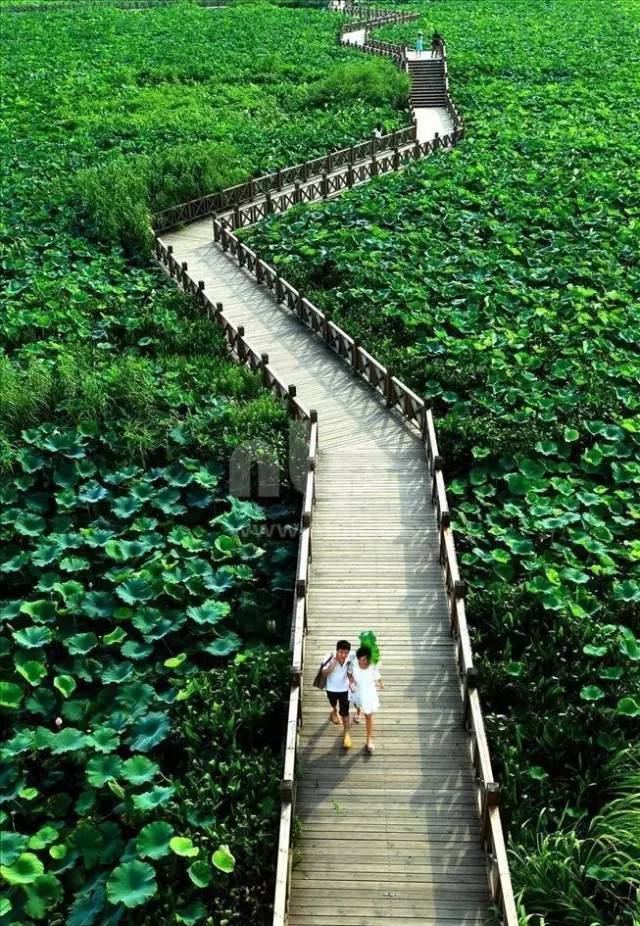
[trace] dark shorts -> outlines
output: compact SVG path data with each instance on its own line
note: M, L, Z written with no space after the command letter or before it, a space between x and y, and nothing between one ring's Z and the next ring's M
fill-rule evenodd
M330 703L334 709L339 704L339 713L341 717L349 717L349 704L348 693L347 691L341 692L337 692L327 691L327 695Z

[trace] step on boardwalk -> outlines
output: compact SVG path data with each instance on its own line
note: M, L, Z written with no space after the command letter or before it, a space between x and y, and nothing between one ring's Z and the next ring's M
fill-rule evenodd
M290 926L362 926L484 923L490 900L466 733L462 726L462 708L438 548L438 535L420 435L384 406L383 402L313 335L283 310L212 243L210 219L162 236L179 261L187 261L193 278L203 280L210 299L224 303L225 314L236 326L243 325L255 349L267 354L283 381L296 384L302 404L318 410L320 429L306 653L304 714L299 752L300 774L295 809L304 826L295 850L289 911ZM309 684L322 657L342 635L356 642L360 631L371 628L379 635L384 683L374 756L364 754L364 729L354 726L352 751L343 753L339 729L329 722L326 697Z

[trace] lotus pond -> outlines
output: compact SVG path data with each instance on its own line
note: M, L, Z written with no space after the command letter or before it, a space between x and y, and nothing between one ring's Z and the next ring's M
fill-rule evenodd
M260 532L266 517L296 521L299 503L285 479L279 512L228 496L228 461L235 447L250 445L280 461L286 460L287 409L264 391L258 378L230 363L221 334L145 260L151 212L265 170L345 144L367 132L373 118L402 123L400 83L388 83L389 66L365 64L373 92L366 105L349 95L334 96L335 68L342 74L350 59L335 43L336 17L264 7L207 11L186 3L141 14L79 5L79 10L3 16L4 59L2 97L4 173L1 248L4 310L0 323L0 616L1 810L1 923L102 924L135 923L267 922L272 895L282 701L287 691L285 651L296 543L266 540Z
M302 292L434 406L465 578L493 754L496 759L511 839L515 882L530 923L608 924L637 922L640 815L628 781L638 786L637 765L625 749L638 738L640 719L639 444L640 224L635 176L640 148L630 125L640 94L638 61L640 5L628 1L443 0L423 6L422 24L382 29L380 37L411 43L417 28L443 33L448 44L452 90L467 124L467 139L456 149L369 184L330 203L295 209L242 236ZM623 804L630 816L606 852L590 826L611 800L611 766L628 776Z

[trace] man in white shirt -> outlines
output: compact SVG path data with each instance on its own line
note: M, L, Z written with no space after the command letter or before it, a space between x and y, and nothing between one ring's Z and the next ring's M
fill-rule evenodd
M349 665L354 661L350 643L345 640L339 640L336 645L336 650L334 654L328 654L323 661L321 671L326 680L325 688L332 710L330 717L331 722L335 724L342 722L344 734L343 745L345 749L350 748L351 744L350 728L351 722L350 714L348 673Z

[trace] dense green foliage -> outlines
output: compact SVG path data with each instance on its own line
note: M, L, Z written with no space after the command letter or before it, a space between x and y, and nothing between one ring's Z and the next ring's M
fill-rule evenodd
M253 375L227 361L222 334L159 274L142 263L150 211L243 178L256 169L283 164L359 138L376 118L400 120L383 102L374 116L362 103L338 98L310 103L312 86L354 58L334 45L335 18L263 8L209 12L187 5L140 14L85 7L76 13L13 16L6 38L3 90L4 216L1 244L4 310L0 324L1 597L0 712L11 728L1 754L3 877L10 887L0 909L3 923L42 920L75 924L166 921L197 922L213 914L232 922L268 920L272 878L281 659L240 654L219 683L218 667L242 645L281 642L289 616L293 543L272 544L254 536L261 510L227 497L228 454L240 444L259 443L284 461L287 414ZM225 843L237 860L231 874L226 853L210 858Z
M0 922L101 922L268 922L271 876L284 654L237 647L280 640L287 617L288 553L254 536L262 511L226 496L225 473L229 452L244 440L259 440L282 458L286 414L251 375L227 363L220 335L143 262L151 212L361 138L379 121L396 128L407 81L388 64L337 48L335 16L254 6L210 12L185 4L140 15L93 7L73 13L15 16L7 37L2 109L6 220L1 239L6 311L0 321L0 464L2 468L0 710L14 728L1 750L0 783L6 792L1 861L9 895L0 901ZM626 116L638 96L636 3L623 0L440 0L427 6L422 29L442 31L449 42L452 84L469 132L460 148L318 208L298 210L250 235L256 246L334 318L435 403L456 518L494 755L503 783L515 881L533 926L634 924L634 891L640 883L639 758L626 744L637 735L640 700L637 372L638 211L630 181L639 151ZM414 39L414 24L385 34Z
M62 711L64 719L52 733L43 723L33 733L21 729L2 747L3 758L19 756L20 765L4 775L4 784L12 801L11 828L2 832L2 873L9 886L1 911L2 922L65 922L73 926L127 922L150 924L159 921L196 924L212 914L230 923L268 922L274 862L271 838L277 821L277 783L280 766L280 740L273 733L282 727L288 655L284 650L238 654L227 668L196 672L178 655L157 663L156 681L163 688L158 698L149 684L136 679L144 647L163 658L170 651L155 633L146 644L128 640L129 654L137 669L124 681L124 663L107 656L111 666L102 693L89 704L67 692ZM117 626L106 640L89 631L65 638L66 661L81 669L83 681L111 649L118 656L125 631ZM47 714L47 699L35 689L38 715ZM87 734L80 732L81 717L88 709L93 719ZM123 761L118 750L124 740L130 743L130 755ZM90 617L92 627L99 633L105 617ZM64 904L69 913L63 921L56 912Z
M628 118L640 92L637 62L639 6L624 2L444 0L427 6L422 29L442 31L448 42L453 93L466 119L468 137L453 153L443 154L324 205L294 210L248 234L251 246L365 346L434 403L461 550L493 750L503 783L507 819L515 846L524 845L524 823L538 824L541 843L557 831L586 839L590 816L601 810L606 763L638 735L640 712L639 453L638 338L640 327L639 211L633 179L640 150ZM566 882L550 878L546 890L534 889L537 849L516 856L515 879L534 922L589 924L632 923L633 892L640 882L637 842L627 841L631 864L573 866L569 896L584 896L585 903L559 913ZM384 30L383 37L410 41L417 25ZM559 865L566 845L554 835L546 845ZM640 828L637 804L632 825Z
M386 61L359 61L360 87L368 74L375 88L372 98L353 99L348 83L331 81L335 68L338 74L353 55L335 43L338 18L316 11L291 11L262 6L206 10L187 4L140 13L88 7L74 13L14 16L6 54L5 111L7 139L6 156L20 161L23 172L10 172L9 189L12 219L28 220L40 201L59 206L74 199L85 230L105 240L122 242L131 253L147 242L150 213L231 185L254 173L268 171L358 140L380 119L392 128L404 120L386 104L399 102L398 85L404 81ZM330 81L331 97L326 94L325 81Z

